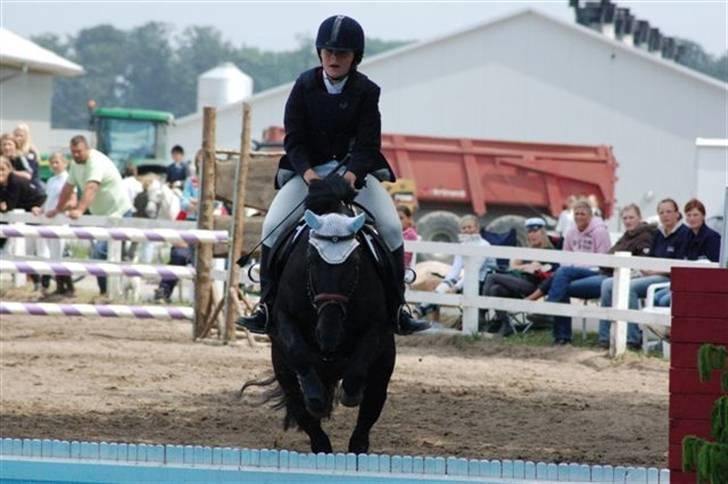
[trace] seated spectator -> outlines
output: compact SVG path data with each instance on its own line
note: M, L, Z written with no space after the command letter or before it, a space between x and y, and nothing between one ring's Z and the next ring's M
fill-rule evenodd
M402 205L398 205L397 210L403 230L403 239L406 240L414 241L418 240L418 235L415 228L412 211L406 206ZM410 252L405 252L404 257L405 268L411 267L413 254Z
M552 264L514 259L511 263L509 270L503 273L488 274L483 285L482 294L485 296L511 298L524 298L531 294L544 284L552 275L554 268ZM541 218L531 218L524 221L527 232L528 248L545 249L554 249L545 229L546 222ZM488 322L485 330L490 333L500 333L504 336L509 336L513 331L507 320L507 314L503 311L496 311L496 318Z
M686 260L707 260L713 262L719 262L720 253L721 235L706 225L705 220L706 211L703 203L696 199L692 199L686 203L684 209L686 224L690 230L687 234L685 256ZM654 302L656 306L669 307L671 303L671 293L669 287L656 291Z
M626 230L622 236L609 251L610 255L619 252L629 252L634 256L644 256L648 255L657 227L642 221L641 211L636 204L631 204L624 207L621 212L622 221ZM600 347L609 348L610 342L610 326L608 322L600 321L598 343ZM638 325L631 323L628 325L627 342L632 345L639 345L641 341L641 332ZM595 289L596 294L590 293L589 299L601 297L601 283L613 274L612 268L602 268L603 278L597 282Z
M180 203L181 207L180 215L177 219L184 220L196 220L198 211L200 191L200 181L197 174L200 169L201 157L195 157L195 173L185 179ZM191 264L194 259L194 252L193 248L183 243L180 243L171 247L169 264L184 266ZM159 285L154 294L154 299L158 301L162 300L169 302L177 283L176 279L162 280Z
M593 215L592 207L587 200L580 200L575 203L574 210L575 226L567 232L564 243L564 251L592 253L607 253L610 245L609 234L606 226L601 219ZM571 284L582 279L602 277L598 268L572 265L560 267L548 281L544 287L538 289L528 296L528 300L536 300L546 293L548 302L569 302L570 294L569 289ZM554 318L553 333L555 345L561 345L570 344L572 335L571 317L558 316ZM581 297L575 289L571 294L574 297Z
M0 144L1 154L10 161L15 176L22 177L32 181L38 186L41 186L39 180L39 173L37 160L30 160L25 157L20 150L16 138L10 134L3 134L0 138Z
M46 199L46 194L42 187L34 183L27 177L18 175L14 170L10 160L3 156L0 156L0 212L5 212L20 209L31 212L36 215L42 214L42 207Z
M689 229L680 221L682 217L676 202L670 198L660 201L657 207L660 223L653 237L648 254L651 257L674 259L684 259L686 251L686 245ZM638 309L639 298L644 298L650 285L669 281L669 274L650 271L642 271L637 277L633 277L630 282L629 303L629 309ZM603 281L601 289L601 307L610 307L612 303L613 278L609 278ZM630 341L628 332L628 348L638 351L641 347L641 339L636 342L634 338ZM602 320L599 328L608 327L612 321Z
M53 209L57 206L60 195L68 177L68 172L66 171L67 161L61 153L56 152L51 155L49 159L49 165L53 173L46 183L46 188L47 198L43 206L43 211L48 211ZM42 239L38 238L37 242L42 244L46 248L42 252L46 254L52 260L58 261L62 259L65 246L65 240L61 239ZM60 275L55 277L56 284L56 288L50 297L72 297L74 294L74 285L71 275ZM64 210L72 208L76 203L76 197L75 192L69 199ZM39 249L38 254L42 253Z
M175 145L171 150L171 154L173 161L166 169L166 181L169 185L173 185L178 182L182 185L188 177L189 163L184 160L184 149L179 145Z

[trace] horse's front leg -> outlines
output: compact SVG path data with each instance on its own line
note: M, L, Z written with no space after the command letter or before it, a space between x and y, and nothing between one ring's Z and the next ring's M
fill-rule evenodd
M366 379L373 361L379 356L379 352L375 350L380 346L380 335L379 328L375 327L370 327L364 335L357 343L346 369L343 374L342 383L342 391L340 400L343 406L354 407L359 405L362 401Z
M289 365L296 375L306 409L311 415L319 419L326 416L328 397L324 386L315 370L315 353L305 341L294 319L283 311L279 311L276 318L277 334Z

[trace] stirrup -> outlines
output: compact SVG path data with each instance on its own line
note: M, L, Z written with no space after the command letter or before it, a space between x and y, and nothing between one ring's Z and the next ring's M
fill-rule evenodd
M397 334L404 335L408 335L417 332L427 330L431 328L431 323L426 320L419 320L414 318L409 308L405 303L398 308L396 316L396 325L395 330ZM403 321L407 321L406 325L401 324Z
M250 316L242 316L236 320L236 325L241 327L252 333L259 334L266 334L268 329L270 316L268 308L266 303L262 302L257 305L254 311Z

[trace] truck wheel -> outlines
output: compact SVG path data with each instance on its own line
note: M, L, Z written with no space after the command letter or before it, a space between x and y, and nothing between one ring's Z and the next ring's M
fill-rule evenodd
M423 241L458 242L458 235L460 231L460 220L458 216L453 213L445 211L433 211L423 216L417 221L416 226L418 234ZM423 253L418 255L418 260L435 260L450 263L453 257L443 254Z
M505 215L498 217L492 221L485 227L488 232L501 233L508 233L512 228L516 228L516 234L518 245L524 247L528 246L527 237L527 232L524 224L526 219L524 217L516 215Z

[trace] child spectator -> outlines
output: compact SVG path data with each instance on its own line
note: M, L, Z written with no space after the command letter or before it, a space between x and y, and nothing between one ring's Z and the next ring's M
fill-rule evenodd
M179 145L175 145L171 150L171 155L173 162L166 168L166 181L169 185L173 185L177 182L183 184L188 176L188 167L189 163L184 160L184 149Z
M606 226L601 218L594 216L590 203L586 200L580 200L575 203L574 210L575 225L566 234L564 245L564 251L595 253L607 253L610 246L609 234ZM534 301L544 294L544 289L548 289L547 302L569 302L569 287L572 282L599 275L599 268L569 265L560 267L554 274L545 287L538 289L526 298ZM553 333L555 345L571 344L572 329L571 318L562 316L554 317Z
M46 183L46 189L47 197L42 210L47 211L53 209L57 206L59 198L68 177L68 172L66 171L67 161L61 153L56 152L51 155L49 159L49 165L53 173ZM38 253L46 253L51 260L61 260L63 256L65 245L65 240L61 239L36 239L45 246L45 250L41 251L39 249ZM71 275L55 276L56 285L56 289L51 296L59 296L72 297L74 294L74 287ZM76 201L75 192L67 202L65 209L69 209L75 205Z
M406 206L400 205L396 207L403 230L403 239L414 241L418 240L418 235L415 228L412 211ZM412 267L412 259L413 255L412 252L405 252L404 257L404 263L406 268Z
M570 195L566 200L562 211L559 216L555 230L557 232L563 237L572 227L574 223L574 218L573 209L577 199L574 195Z

